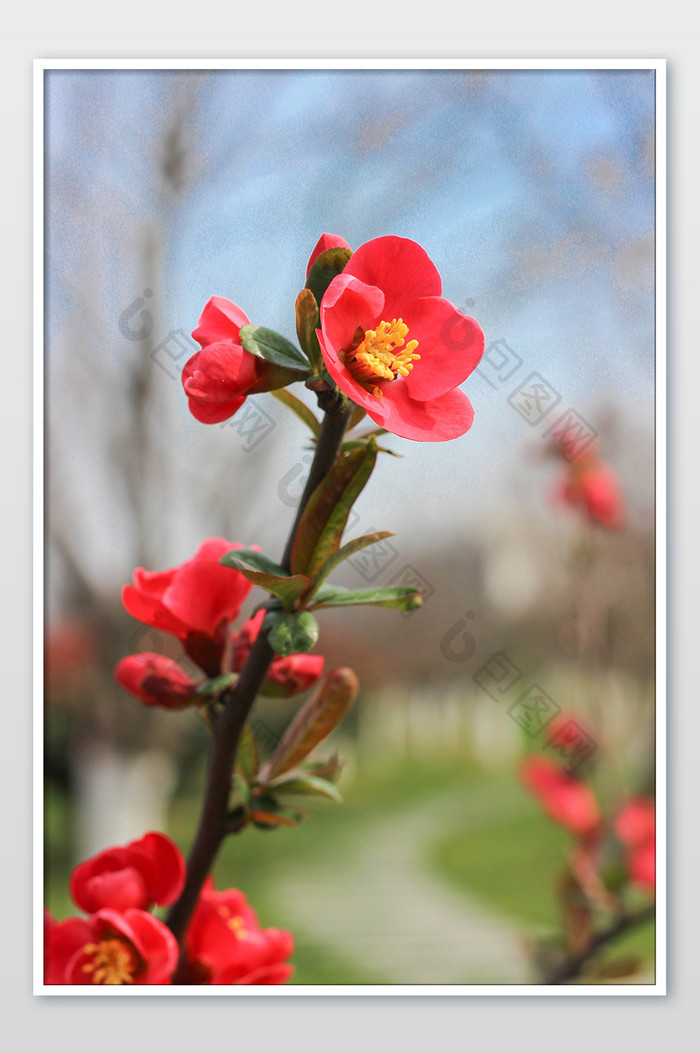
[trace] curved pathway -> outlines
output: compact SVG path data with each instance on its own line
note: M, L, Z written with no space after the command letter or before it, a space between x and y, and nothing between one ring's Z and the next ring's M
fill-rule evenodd
M453 832L460 822L472 829L518 813L519 807L511 792L482 784L444 793L414 807L367 823L360 838L355 826L345 844L334 836L332 847L315 846L303 862L294 863L269 886L273 894L286 902L289 921L298 939L366 971L374 983L401 984L472 984L533 982L524 947L524 931L483 904L453 889L425 861L431 845Z

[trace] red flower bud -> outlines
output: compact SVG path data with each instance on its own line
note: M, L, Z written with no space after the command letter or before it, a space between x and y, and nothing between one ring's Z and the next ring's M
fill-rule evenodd
M331 248L343 248L352 251L350 246L341 236L324 233L320 237L313 250L309 259L306 271L306 277L308 278L310 272L313 264L319 255Z
M220 423L233 416L243 403L247 395L276 389L299 379L303 373L278 366L246 351L241 344L240 328L249 323L249 319L239 307L225 298L214 296L208 302L192 335L202 347L201 351L194 354L185 365L181 377L190 411L198 421L208 424Z
M631 881L644 890L652 892L655 890L655 804L652 798L640 796L631 800L617 815L614 826L617 837L626 847L626 863Z
M93 913L103 908L111 908L122 911L128 908L148 909L154 905L163 906L173 903L182 890L185 878L185 862L180 849L166 836L157 832L149 832L141 838L123 846L106 849L75 867L70 878L70 893L76 905L87 913Z
M115 678L124 688L148 705L158 706L169 709L180 709L194 703L197 684L174 661L156 653L147 652L126 657L119 662L115 670Z

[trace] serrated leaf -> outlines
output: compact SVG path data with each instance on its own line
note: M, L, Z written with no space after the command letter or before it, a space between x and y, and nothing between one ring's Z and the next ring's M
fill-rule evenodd
M339 455L335 464L311 495L299 523L291 555L291 568L293 573L313 576L338 549L350 510L370 477L377 458L376 440L372 439L365 446Z
M260 771L259 779L262 784L298 766L322 740L330 734L353 705L359 686L355 675L351 669L343 668L333 671L329 674L307 702L301 707L288 727L276 749Z
M350 590L337 586L323 586L316 594L308 609L313 609L365 605L393 608L408 611L416 609L422 605L423 591L406 586L393 586L375 589L357 590Z
M240 341L246 351L278 366L298 371L304 374L309 372L309 362L299 349L282 335L266 327L249 324L240 328Z
M308 426L316 438L320 431L320 422L309 407L285 388L281 388L271 392L272 395L285 405L301 420Z
M268 630L268 642L274 651L282 657L306 652L312 649L318 640L319 630L318 624L314 616L306 611L295 613L284 611L269 611L263 622L263 629Z
M323 360L316 331L319 326L319 316L318 305L311 289L305 288L298 295L295 306L296 330L300 345L303 350L307 355L311 364L313 373L318 373L323 365Z
M334 247L326 250L316 258L309 273L306 283L306 288L311 290L318 305L320 305L322 298L331 282L336 276L342 272L352 254L351 250L340 247Z
M390 531L379 531L351 540L343 546L325 562L311 580L308 594L311 598L314 593L338 565L361 550L390 536L396 536Z
M279 598L286 607L291 607L295 600L307 590L310 581L309 577L302 575L289 575L284 569L262 553L246 549L236 549L220 558L220 562L235 569L249 581Z
M276 780L268 786L277 793L289 795L304 795L321 796L342 804L342 797L333 783L314 775L298 773Z
M241 774L247 783L251 783L257 774L260 764L258 751L254 733L250 725L246 723L243 728L241 734L237 754L237 765Z

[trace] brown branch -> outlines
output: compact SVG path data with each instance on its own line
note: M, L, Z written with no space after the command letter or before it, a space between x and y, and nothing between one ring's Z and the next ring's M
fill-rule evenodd
M169 912L166 922L181 945L204 881L209 872L223 840L229 831L228 811L233 771L241 733L274 656L265 633L260 632L235 686L226 696L226 707L216 725L210 758L206 789L198 828L188 860L186 882L182 893ZM287 544L282 565L288 568L294 536L303 510L313 491L335 462L343 439L351 408L345 399L336 393L324 393L324 400L318 399L325 412L309 476ZM187 983L182 954L180 965L173 978L173 983Z
M624 914L617 918L606 927L593 936L584 950L577 954L569 956L551 972L544 982L549 985L557 985L578 977L589 960L600 950L626 932L655 918L656 905L653 903L632 914Z

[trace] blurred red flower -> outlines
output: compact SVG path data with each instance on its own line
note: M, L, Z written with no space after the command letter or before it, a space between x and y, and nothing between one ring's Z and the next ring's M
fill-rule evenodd
M173 903L182 890L185 878L185 861L179 848L166 836L157 832L151 832L125 846L106 849L75 867L70 878L70 892L75 904L89 915L107 907L121 912L131 907L146 910L154 905L163 906Z
M304 653L291 655L285 658L276 657L271 664L261 693L265 696L287 698L307 690L319 679L323 672L324 660L322 656ZM240 631L232 636L233 654L233 668L236 673L241 670L260 631L265 615L265 611L259 611L255 616L243 624Z
M356 403L364 408L375 423L400 436L421 441L444 441L464 434L473 423L473 410L467 397L457 388L477 367L484 350L484 337L479 325L441 296L442 284L438 271L422 247L408 239L386 235L363 244L352 256L342 272L333 279L321 301L319 340L326 368L339 388Z
M616 818L614 826L616 835L626 848L626 863L631 881L643 890L653 892L655 888L655 801L649 797L641 796L633 799L621 809Z
M618 529L625 525L626 517L626 510L619 478L613 468L604 461L596 461L580 467L573 463L566 478L562 485L561 498L570 506L582 509L591 520L609 529Z
M50 985L71 984L123 985L169 984L178 959L177 941L168 928L146 911L132 908L120 911L107 908L100 910L87 919L72 917L60 922L49 921L46 927L45 983Z
M189 359L183 370L181 379L188 401L190 411L198 421L208 424L220 423L233 416L243 403L247 395L268 391L284 386L302 376L302 372L282 368L246 351L241 344L240 328L251 323L246 314L235 304L226 298L214 296L207 302L192 336L203 348Z
M552 820L568 829L579 837L587 838L597 833L601 820L600 808L593 792L588 785L581 780L565 772L555 763L546 758L532 755L526 758L522 763L520 773L523 784L537 799L543 809Z
M194 703L197 682L193 680L172 660L156 653L147 652L126 657L119 662L115 670L115 678L123 687L146 704L171 709L179 709Z
M284 963L293 951L293 939L291 933L273 928L263 929L259 927L256 915L240 891L233 889L219 892L214 889L212 879L208 878L204 885L187 931L185 941L189 982L219 985L237 984L246 985L260 984L273 985L284 983L293 972L293 966Z

